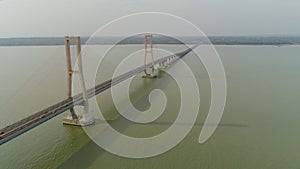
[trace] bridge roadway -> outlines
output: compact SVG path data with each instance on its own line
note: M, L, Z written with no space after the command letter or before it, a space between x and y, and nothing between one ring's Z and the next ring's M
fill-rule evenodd
M84 101L83 98L82 93L80 93L71 98L68 98L53 105L47 108L27 117L8 126L0 130L0 145L1 145L20 135L41 124L62 113L77 105L82 105ZM135 75L144 71L145 69L153 67L152 62L148 64L144 65L125 73L114 78L106 81L94 87L87 90L87 94L88 98L90 98L106 90ZM173 54L154 61L154 65L166 62L170 59L176 57L181 58L183 57L199 45L196 45L181 52Z

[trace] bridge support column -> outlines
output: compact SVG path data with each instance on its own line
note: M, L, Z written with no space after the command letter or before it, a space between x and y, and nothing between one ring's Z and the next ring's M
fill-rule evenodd
M67 64L68 82L68 92L67 94L68 98L72 99L73 95L72 94L72 78L73 74L77 73L79 76L82 89L84 111L82 116L78 116L75 112L74 108L70 108L70 112L71 114L70 116L66 116L63 121L63 124L69 124L74 125L85 126L94 123L94 119L88 116L89 108L89 104L87 95L86 90L85 82L83 72L82 64L81 47L80 37L70 37L66 36L65 39L66 60ZM77 66L78 70L73 70L72 66L72 62L70 48L70 42L71 40L75 41L76 47L76 54Z
M164 62L159 63L159 69L165 69L169 67L169 65L165 62L167 61L162 61Z
M154 75L154 65L153 48L153 38L152 34L146 34L144 37L145 52L144 59L144 65L148 64L147 63L147 57L150 57L147 55L150 55L151 59L152 66L151 70L152 72L150 73L149 74L145 68L144 73L145 74L142 74L141 78L156 78L157 76L158 75Z

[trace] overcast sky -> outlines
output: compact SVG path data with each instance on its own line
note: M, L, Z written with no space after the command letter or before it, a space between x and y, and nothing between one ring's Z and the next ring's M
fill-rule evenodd
M57 36L74 35L89 36L100 27L112 20L122 16L138 12L165 12L185 18L197 26L208 35L300 35L300 0L167 0L71 0L0 0L0 37Z

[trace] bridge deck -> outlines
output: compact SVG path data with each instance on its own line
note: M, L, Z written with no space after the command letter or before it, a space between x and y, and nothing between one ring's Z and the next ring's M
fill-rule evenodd
M83 104L84 100L83 99L82 93L77 95L76 94L73 98L69 98L59 102L47 108L27 117L8 126L0 130L0 145L5 143L14 138L39 125L77 105ZM123 81L143 71L148 68L153 68L152 63L141 66L137 68L123 74L110 80L108 80L92 88L87 90L87 94L88 98L90 98L102 92ZM197 45L196 45L181 52L176 53L173 55L167 56L160 59L154 61L154 65L164 62L171 58L175 56L181 58L193 50Z

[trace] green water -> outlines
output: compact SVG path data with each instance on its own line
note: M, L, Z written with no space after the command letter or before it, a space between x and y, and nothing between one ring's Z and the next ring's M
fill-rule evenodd
M184 60L189 64L196 76L201 96L201 104L197 120L193 128L186 138L174 148L167 152L158 156L142 159L132 159L120 157L107 152L95 144L85 133L81 128L62 125L62 118L66 113L56 117L36 128L0 147L0 168L123 168L209 168L213 169L224 168L235 169L246 168L261 168L265 169L300 168L300 152L298 144L300 140L298 132L300 125L300 115L298 107L300 83L300 59L299 54L300 46L273 47L269 46L217 46L216 48L223 62L226 74L228 89L227 102L222 120L213 136L204 144L198 144L198 137L207 114L210 102L210 94L209 81L206 71L193 54L189 54ZM66 84L64 47L0 47L0 62L0 93L0 126L2 127L58 101L65 98ZM165 92L168 98L168 104L163 115L153 123L144 125L132 123L122 118L109 122L117 130L127 135L137 137L149 137L164 131L171 125L177 114L179 99L178 87L172 78L162 72L160 78L152 80L135 77L130 87L130 93L131 99L137 109L142 110L149 108L147 94L153 89L159 88ZM113 60L120 60L117 54L133 51L143 46L123 46L111 53L116 58L107 60L104 74L98 78L100 82L107 77L114 66ZM105 92L96 97L100 106L106 113L117 114L116 110L112 104L109 92ZM183 46L164 46L164 48L174 51L181 50ZM176 68L176 64L172 68Z

